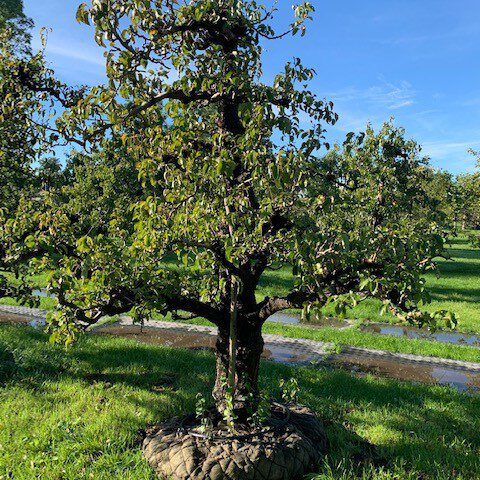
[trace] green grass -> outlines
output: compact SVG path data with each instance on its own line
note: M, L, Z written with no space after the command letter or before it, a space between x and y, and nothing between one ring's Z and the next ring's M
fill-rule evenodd
M154 476L140 453L139 432L149 424L183 412L193 411L197 391L208 395L213 382L214 358L210 352L192 352L142 344L124 339L88 336L68 351L48 343L45 335L31 328L2 326L0 330L0 398L0 479L33 480L65 480L92 479L153 480ZM296 368L263 362L261 370L262 387L276 395L280 379L294 376L301 386L300 401L314 409L325 420L330 444L328 459L315 475L316 480L350 479L391 480L480 480L480 398L460 394L446 387L409 384L370 376L356 378L345 372L301 367Z
M57 303L56 299L52 298L45 298L43 297L39 299L40 301L38 308L45 310L52 310L56 307ZM4 298L0 299L0 305L9 305L14 306L19 305L19 302L12 298Z

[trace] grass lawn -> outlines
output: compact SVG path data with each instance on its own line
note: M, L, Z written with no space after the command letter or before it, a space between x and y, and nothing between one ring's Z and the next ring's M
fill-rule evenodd
M48 343L45 335L31 328L2 326L0 330L0 473L0 479L33 480L56 480L101 479L144 480L155 479L139 450L140 430L150 423L184 412L193 411L196 393L200 391L208 396L213 382L214 360L210 352L192 352L136 343L125 339L87 336L68 351ZM326 422L330 446L328 459L314 477L318 480L343 479L400 480L469 480L480 479L480 398L465 396L445 387L405 384L372 376L355 378L346 372L299 367L292 368L263 361L261 375L262 386L276 395L280 379L295 376L301 385L300 401L312 407Z

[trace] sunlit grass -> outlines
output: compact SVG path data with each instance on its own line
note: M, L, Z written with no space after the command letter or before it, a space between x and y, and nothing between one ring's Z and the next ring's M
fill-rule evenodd
M49 344L45 335L30 328L2 326L0 330L0 360L6 368L0 371L0 478L60 480L94 479L151 480L155 477L141 455L139 431L150 423L194 409L195 396L199 391L208 397L213 382L214 358L209 352L192 352L142 344L123 339L89 336L68 351ZM261 372L261 386L277 397L279 380L293 376L300 382L300 402L309 405L325 420L330 444L328 459L315 475L318 480L349 479L473 480L480 477L480 398L459 394L446 387L414 385L368 375L364 378L355 378L346 372L302 367L294 368L263 361Z

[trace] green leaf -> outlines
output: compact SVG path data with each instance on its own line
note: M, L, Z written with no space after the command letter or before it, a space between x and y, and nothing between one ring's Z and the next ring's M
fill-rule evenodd
M26 237L24 242L27 247L30 248L34 248L36 244L36 240L34 236L32 235L30 235Z
M86 4L85 2L80 5L79 6L76 13L76 19L78 23L83 23L89 25L90 25L89 17L89 13L87 7L87 2Z

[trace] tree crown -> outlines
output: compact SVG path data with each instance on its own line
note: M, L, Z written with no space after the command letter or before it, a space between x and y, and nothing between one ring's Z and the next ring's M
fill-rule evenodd
M444 250L441 232L428 207L431 198L418 184L425 175L425 163L415 142L405 140L403 131L387 123L378 134L368 127L364 135L349 134L344 144L323 156L319 153L325 145L323 124L336 122L332 104L319 99L306 85L314 73L295 58L269 86L261 81L261 39L281 38L268 24L272 14L253 1L224 0L220 2L202 0L181 4L175 1L95 0L89 8L84 4L78 10L77 19L94 25L96 42L106 49L108 85L75 92L59 86L47 77L34 91L50 95L68 110L56 120L55 135L77 143L89 160L77 169L76 181L59 196L52 193L25 203L4 229L13 259L41 257L29 265L52 272L51 285L64 309L53 322L70 337L77 327L93 324L103 315L133 310L139 320L154 310L164 312L184 311L207 318L219 326L228 320L232 279L240 281L239 313L242 323L262 323L272 314L282 309L321 306L335 300L339 310L371 295L384 299L385 307L406 311L409 319L422 323L436 320L417 311L428 299L421 273L434 266L433 258ZM256 299L256 288L265 271L289 265L295 282L283 297ZM299 7L289 33L300 33L313 8L308 2ZM127 164L131 167L126 179L132 187L130 194L115 184ZM93 158L102 159L100 171L89 169ZM91 184L92 200L79 198Z

